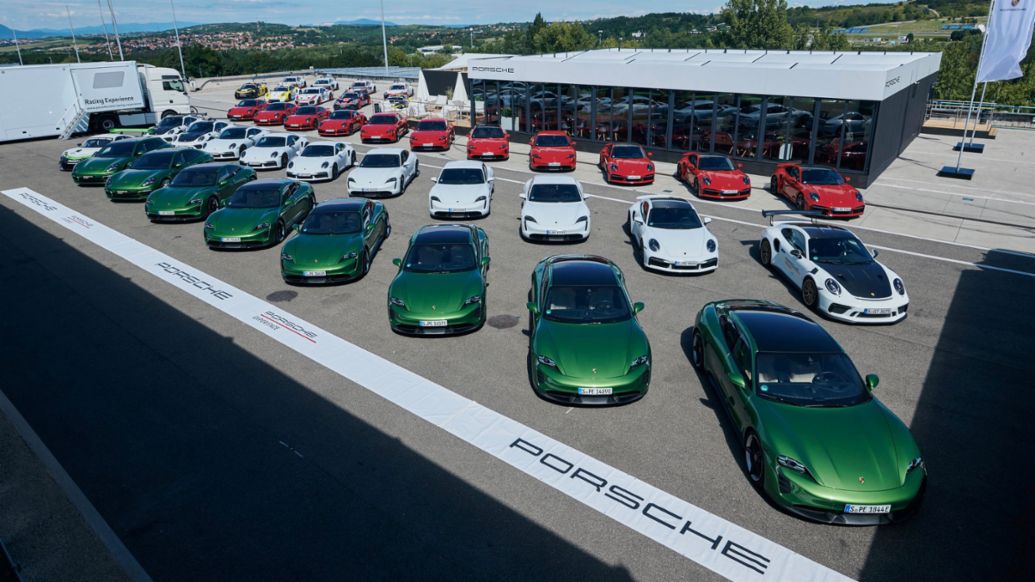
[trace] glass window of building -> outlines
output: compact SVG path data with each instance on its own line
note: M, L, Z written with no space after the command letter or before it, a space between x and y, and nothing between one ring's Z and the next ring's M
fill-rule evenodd
M736 111L732 117L735 119L733 141L733 146L730 151L735 157L748 158L755 158L761 140L763 144L763 149L772 145L772 141L766 139L766 127L774 121L776 117L768 115L768 106L762 96L752 95L740 95Z
M808 161L813 121L814 98L784 97L770 97L766 123L767 145L763 151L763 157L770 160L783 161L795 160Z
M842 138L844 133L848 101L823 99L820 102L814 159L814 163L833 166L837 166L842 144Z
M832 139L825 144L823 150L817 150L817 162L852 171L865 171L873 120L876 103L867 101L847 101L845 113L823 120L825 127L822 131L832 136L836 133L834 126L840 127L840 140Z
M738 96L734 94L718 94L707 121L702 117L700 121L702 126L702 150L725 154L733 153L734 136L737 124L738 102ZM702 115L706 111L702 109Z
M576 86L576 93L574 102L572 106L575 118L574 126L576 130L574 136L582 138L594 138L593 127L593 121L594 101L596 100L594 88L585 86Z
M652 94L651 90L645 89L635 89L629 93L627 106L631 111L631 141L644 145L649 145L650 134L651 114L655 104L652 98Z

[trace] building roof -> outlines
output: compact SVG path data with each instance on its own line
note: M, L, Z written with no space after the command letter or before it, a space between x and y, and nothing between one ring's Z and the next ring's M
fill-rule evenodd
M880 52L831 52L700 49L604 49L588 51L522 56L470 57L468 68L471 79L493 79L511 81L567 83L583 85L615 86L709 92L872 100L881 101L916 82L937 72L942 53Z
M466 71L469 65L470 59L476 59L502 57L509 57L515 55L488 53L467 53L458 56L448 63L438 68L438 70L461 71Z

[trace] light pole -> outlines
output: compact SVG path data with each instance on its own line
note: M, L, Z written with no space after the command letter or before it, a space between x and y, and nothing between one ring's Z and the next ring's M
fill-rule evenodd
M186 81L186 77L184 61L182 51L182 46L178 32L178 26L176 20L174 0L170 0L174 29L175 37L177 45L181 67L181 71L184 81Z
M105 38L107 50L109 53L109 60L113 62L113 55L108 34L106 23L103 16L103 9L101 4L101 0L98 0L98 5L100 17Z
M73 43L74 50L76 55L77 63L81 63L79 52L72 22L70 15L70 11L68 6L66 4L66 14L69 21L69 25Z
M384 0L381 0L380 3L381 14L382 34L383 44L385 74L387 78L389 66L387 50L386 29L384 11Z

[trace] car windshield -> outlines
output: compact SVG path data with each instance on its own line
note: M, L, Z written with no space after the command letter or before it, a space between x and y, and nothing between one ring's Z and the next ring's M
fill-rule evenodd
M157 129L166 129L178 126L182 124L183 120L183 116L171 116L162 118L156 126Z
M116 141L106 146L97 153L94 157L102 158L111 157L123 157L132 155L136 145L136 143L129 141Z
M398 84L396 84L391 86L390 90L406 90L406 85Z
M399 156L395 154L369 154L364 156L360 164L360 167L369 168L383 168L398 167L401 165Z
M330 145L310 145L305 148L301 154L302 157L329 157L334 155L334 146Z
M552 203L569 203L581 201L581 197L577 186L573 184L536 184L532 186L527 198L529 202Z
M421 121L417 127L417 131L443 131L447 129L447 122L439 120L441 121Z
M255 89L258 87L254 84L245 84L240 87L241 90L246 90Z
M295 112L296 115L312 115L317 113L317 107L311 106L302 107L298 108Z
M550 288L547 294L544 313L546 319L562 322L575 323L611 323L627 320L632 314L624 293L618 285L591 286L587 285L573 285L571 286L555 286Z
M310 88L306 89L303 93L308 94L317 94L321 93L321 88L317 88L313 87L315 88Z
M375 115L370 118L368 123L374 125L394 125L396 122L396 117L392 115Z
M613 148L612 155L613 158L624 159L638 159L646 157L642 149L638 146L617 146Z
M281 196L281 187L274 185L267 185L263 186L248 186L240 188L231 196L227 203L228 207L235 208L272 208L279 207Z
M149 170L168 169L171 165L173 157L179 152L171 151L160 151L146 154L139 158L130 165L130 169L141 170Z
M702 222L694 209L688 205L680 205L676 206L656 206L649 211L647 225L651 227L665 229L694 229L702 227Z
M317 79L314 83L318 85L330 84L333 82L329 79Z
M331 113L330 119L349 119L355 116L355 112L350 110L339 110Z
M290 109L290 104L281 102L276 102L278 103L273 103L269 105L266 109L269 111L281 111Z
M204 121L200 121L192 124L186 129L186 133L205 133L213 131L214 122Z
M836 172L832 170L824 168L814 168L812 169L806 169L802 170L802 177L801 181L806 184L823 185L839 185L844 183L842 177Z
M504 138L504 133L502 129L498 127L477 127L472 133L472 137L484 139L491 138Z
M732 163L728 158L721 156L701 156L699 159L699 167L701 170L712 171L730 171L735 169Z
M756 362L757 376L757 394L763 398L800 406L817 407L849 406L868 401L870 396L851 360L844 354L772 353L763 352L758 354Z
M264 136L256 143L256 147L281 147L285 146L286 142L286 138L278 136Z
M313 211L303 224L301 232L305 234L322 235L330 235L353 234L361 232L363 224L363 220L360 212L353 210L331 209Z
M274 92L289 92L291 88L284 86L278 86L273 89Z
M171 182L171 186L182 187L195 187L212 186L217 183L218 172L218 168L212 167L204 167L200 168L188 168L179 173Z
M868 264L874 261L872 256L859 239L846 237L844 238L814 238L809 241L809 255L811 260L818 263L837 264Z
M88 148L102 148L107 144L111 142L111 139L107 138L90 138L83 143L81 147Z
M447 273L474 270L477 266L474 247L467 243L419 243L412 246L408 252L404 262L404 269L409 272L424 273Z
M238 107L250 107L254 106L258 104L258 100L254 99L242 99L237 104Z
M555 135L540 135L535 138L535 145L542 147L567 147L569 143L567 136Z
M360 98L360 94L353 92L348 92L343 95L342 99L344 99L349 100L347 99L355 100Z
M219 138L224 140L229 139L241 139L246 137L246 128L240 127L233 127L225 129L220 133Z
M448 168L443 170L438 179L438 184L463 185L481 184L485 182L483 173L480 168Z

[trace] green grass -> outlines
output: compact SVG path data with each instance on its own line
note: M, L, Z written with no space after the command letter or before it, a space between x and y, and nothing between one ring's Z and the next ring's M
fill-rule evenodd
M848 35L849 38L858 37L879 37L902 36L912 33L916 36L933 37L949 37L952 31L942 29L942 25L955 23L947 19L931 19L927 20L896 22L891 22L867 26L865 33ZM984 23L985 17L976 18L978 23Z

